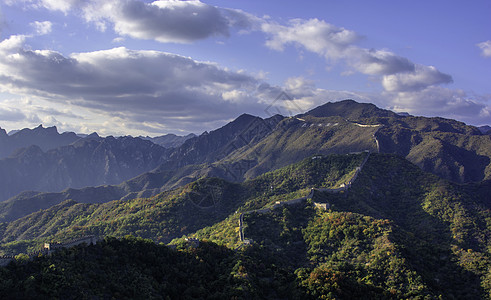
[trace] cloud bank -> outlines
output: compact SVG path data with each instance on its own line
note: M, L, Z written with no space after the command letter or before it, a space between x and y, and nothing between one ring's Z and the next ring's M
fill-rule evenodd
M194 124L196 130L204 127L198 123L203 122L226 120L245 111L259 111L258 101L251 101L259 81L253 76L240 72L226 70L213 63L196 61L190 58L168 53L155 51L131 50L121 47L108 50L84 53L75 53L67 57L55 51L29 49L25 44L26 36L14 36L0 43L0 90L14 94L36 96L54 103L66 103L99 111L107 115L137 122L177 123Z

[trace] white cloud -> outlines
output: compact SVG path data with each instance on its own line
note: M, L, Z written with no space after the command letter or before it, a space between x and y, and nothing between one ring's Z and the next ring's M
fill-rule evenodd
M42 50L31 50L25 44L25 37L14 36L0 43L0 90L7 93L41 98L56 103L89 109L109 118L120 118L128 123L141 122L166 124L174 127L175 131L183 128L197 132L207 127L205 122L218 123L245 112L258 113L263 109L263 104L259 104L255 95L258 83L256 78L245 73L226 70L212 63L196 61L190 58L163 52L130 50L123 47L101 51L73 54L68 57L54 51Z
M259 100L268 108L267 112L270 116L277 113L286 116L290 116L303 113L327 102L334 102L347 99L350 99L361 102L371 102L371 97L367 94L353 92L341 90L329 90L316 87L314 81L306 79L302 77L291 77L286 80L284 84L284 88L274 86L264 83L259 86L257 95Z
M186 43L215 36L228 36L231 29L236 28L240 30L250 28L255 17L239 10L221 8L206 4L196 0L184 1L178 1L160 0L149 3L137 0L69 0L21 0L33 7L41 7L51 10L61 11L65 13L71 12L80 13L87 22L95 24L102 32L111 26L117 34L139 39L154 40L161 42ZM10 4L15 3L10 0Z
M71 107L61 102L53 103L43 101L34 97L24 96L26 97L14 96L9 96L3 93L0 97L0 126L12 129L17 129L29 127L34 127L43 124L47 126L62 126L64 130L69 130L78 126L86 122L85 118L78 114L81 108Z
M427 87L452 82L452 78L450 75L442 73L432 66L417 65L414 72L407 72L388 75L383 76L382 83L383 87L388 91L393 92L401 92L410 91L421 90Z
M92 2L92 6L85 7L85 18L91 22L97 22L101 24L111 23L118 34L140 39L152 39L162 42L169 42L186 43L216 35L228 36L229 25L228 21L217 8L197 1L156 1L149 4L139 1L104 1L104 4Z
M246 111L251 113L259 112L284 90L294 98L299 107L305 110L328 101L350 98L365 102L370 101L365 94L318 89L313 82L301 77L288 78L283 88L259 82L259 77L240 72L229 71L211 63L195 61L191 58L157 51L138 51L121 48L65 56L54 51L30 49L24 45L27 36L13 36L0 42L0 91L45 98L52 102L82 107L100 113L113 128L167 129L176 131L181 128L197 132L203 128L211 128L228 118ZM137 0L21 0L6 2L12 4L21 1L32 7L43 7L47 9L78 14L102 30L112 29L121 36L114 43L125 37L155 40L161 42L187 43L216 36L228 36L234 30L259 30L267 36L266 46L280 52L290 45L323 57L328 65L342 61L346 66L344 74L357 72L368 75L373 80L379 80L384 90L382 101L372 96L373 102L416 114L432 114L458 117L463 120L472 120L472 116L489 120L490 109L484 103L490 99L470 97L461 91L444 88L439 85L452 83L452 77L439 71L436 67L419 65L386 49L367 49L356 45L362 38L356 32L316 19L294 19L283 25L266 18L260 19L242 11L216 7L197 1L156 1L149 3ZM485 57L491 57L491 40L477 44ZM50 32L52 24L33 23L39 34ZM84 128L90 128L99 121L85 122ZM451 115L454 108L460 115Z
M52 30L52 26L53 24L49 21L44 21L42 22L36 21L30 24L35 30L38 35L44 35L49 34Z
M122 37L116 37L118 38L114 38L112 41L112 43L121 43L125 41L126 40Z
M478 118L482 122L490 122L490 108L484 104L488 100L482 99L473 99L461 91L441 87L440 85L452 83L452 77L440 71L435 67L416 64L406 58L384 49L366 49L356 45L360 38L357 33L316 19L308 20L292 20L286 26L265 20L261 28L270 37L266 44L269 48L280 51L290 44L300 47L324 57L329 65L337 61L344 62L349 69L343 73L350 74L355 71L372 76L380 81L385 91L378 95L367 95L342 91L334 91L315 88L313 84L301 78L290 78L285 84L285 90L300 103L305 107L321 104L327 101L338 100L349 98L364 102L373 102L383 107L387 107L400 111L406 111L416 114L432 116L439 115L475 123ZM263 86L263 94L272 91L277 92L273 87ZM484 43L478 45L484 50L488 46Z
M414 71L415 66L411 61L406 58L397 55L389 51L385 50L366 49L353 46L348 48L344 58L350 66L364 74L371 75L381 75L394 74L403 72Z
M489 40L482 42L477 44L477 45L482 51L482 56L487 57L491 57L491 40Z
M300 19L294 19L289 22L288 26L281 25L273 22L264 22L261 26L261 30L270 36L266 43L268 47L275 50L282 51L287 44L301 45L306 49L322 56L329 60L334 60L343 57L346 49L361 38L355 32L329 24L321 20L315 19L304 20Z
M470 124L490 124L490 117L491 107L485 104L491 102L491 96L482 98L472 96L461 90L456 89L452 89L436 86L429 86L421 90L408 91L395 93L387 92L385 96L387 100L387 106L396 111L405 111L413 114L427 116L438 116L460 120Z
M333 102L348 99L350 99L362 102L368 102L370 98L362 93L358 93L340 90L329 90L317 88L314 81L306 79L302 77L293 77L287 79L284 85L284 91L297 102L300 107L301 105L303 112L314 108L327 102Z
M6 55L10 52L8 51L19 49L24 43L27 37L23 35L14 35L0 42L0 51Z
M13 36L0 42L0 91L30 97L35 102L0 105L0 119L11 124L24 120L30 124L47 121L66 130L98 131L102 134L135 134L177 132L200 132L218 127L244 112L265 116L265 108L274 103L275 107L268 112L290 115L304 112L329 101L352 99L362 102L374 102L380 106L421 115L438 115L473 123L489 123L491 109L484 104L491 99L471 97L462 91L449 89L437 86L451 81L451 77L431 67L417 65L414 71L383 76L383 85L386 90L381 96L316 88L315 82L302 77L293 77L286 80L283 88L263 83L257 78L244 72L226 70L213 63L196 61L191 58L158 51L131 50L122 47L101 51L78 53L67 56L48 50L33 50L26 44L26 36ZM284 91L288 97L273 103ZM45 103L39 104L42 98Z
M305 79L304 77L290 77L285 81L284 86L285 91L289 94L293 95L292 97L296 98L300 98L312 96L314 93L315 88L315 84L314 81Z
M291 44L302 47L325 58L329 64L339 60L343 60L351 67L362 73L372 75L382 75L414 70L414 64L407 59L396 55L390 51L384 50L372 50L361 48L355 45L361 38L357 33L344 28L335 26L324 21L316 19L303 20L299 19L295 19L290 21L287 26L278 24L273 22L264 21L260 29L270 37L265 45L274 50L282 51L286 45Z
M442 80L448 79L445 74L441 75L428 67L417 66L414 74L408 76L406 84L410 85L416 82L415 78L426 79L434 82L424 86L418 83L410 88L379 93L358 93L349 91L320 89L316 87L314 82L301 77L295 77L287 79L284 85L284 89L263 84L259 90L262 92L261 99L273 99L283 90L293 101L286 99L275 104L275 108L271 110L286 115L304 112L324 103L350 99L360 102L371 102L382 108L387 108L399 112L408 112L415 115L421 115L430 117L437 116L455 119L471 124L491 124L491 106L485 103L491 103L491 95L481 96L470 95L464 91L451 89L436 85L435 78ZM271 103L270 100L264 103Z
M363 100L367 97L344 91L329 91L316 88L314 82L302 77L289 78L285 83L285 89L260 82L257 78L246 73L226 70L213 63L196 61L188 57L157 51L136 51L122 47L101 51L73 54L68 57L53 51L31 50L25 43L27 38L14 36L0 43L0 89L13 94L28 95L32 98L44 99L51 105L24 105L24 110L40 116L36 119L46 120L55 125L88 131L92 128L105 134L101 129L104 122L112 132L125 133L147 130L152 130L157 133L186 131L199 133L206 129L215 128L244 112L265 116L265 109L284 91L296 100L278 102L274 111L287 115L301 113L323 103L348 98ZM69 113L82 110L92 111L98 117L92 118ZM78 128L68 126L67 119L78 122Z

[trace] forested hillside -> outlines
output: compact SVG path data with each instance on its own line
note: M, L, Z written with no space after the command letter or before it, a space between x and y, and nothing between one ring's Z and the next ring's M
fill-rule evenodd
M275 256L279 261L288 262L309 295L316 297L323 295L345 298L404 298L422 296L464 299L489 298L491 272L489 245L491 236L489 224L491 203L488 195L490 183L455 185L423 171L398 156L372 154L356 181L346 193L315 193L312 202L329 203L331 208L326 211L317 209L312 203L300 204L282 207L267 213L252 213L244 215L245 237L254 241L254 245L265 251L265 256ZM239 245L237 237L229 233L236 226L237 218L230 217L211 227L200 230L194 236L231 247Z
M4 237L35 238L31 241L4 243L4 251L16 251L26 246L33 250L44 239L64 240L74 235L93 233L123 237L126 233L162 241L185 234L202 240L198 248L189 248L183 237L172 242L177 248L177 252L147 241L128 239L120 241L110 239L95 246L65 250L50 257L43 257L27 262L18 257L17 262L3 271L4 278L15 275L16 280L4 280L3 287L17 293L51 292L62 296L69 288L81 293L83 286L93 286L85 291L90 295L116 295L132 297L135 285L120 286L113 274L130 271L148 294L163 293L171 296L178 291L192 297L219 295L234 295L245 298L257 295L266 295L270 298L352 298L381 299L425 297L449 299L470 299L489 298L491 285L489 242L489 183L462 185L453 184L426 173L398 156L372 154L349 190L337 193L316 191L310 200L258 213L246 213L244 235L254 243L242 247L238 235L238 214L234 211L245 212L304 195L309 190L303 187L335 187L349 178L365 154L354 155L336 155L318 159L309 158L301 163L272 172L241 184L234 184L216 179L201 180L168 194L146 199L107 203L95 208L85 204L65 203L55 210L33 215L3 228ZM111 285L90 285L99 275L84 272L90 263L90 269L103 269ZM184 284L171 285L173 276L202 279ZM161 277L153 266L161 266L169 277ZM316 208L315 203L330 203L329 210ZM77 264L73 264L73 256L85 258ZM206 266L209 274L201 276L201 266ZM331 174L320 181L318 174ZM38 225L53 219L43 229ZM214 292L209 291L208 285L215 286ZM51 230L55 228L66 228L58 232ZM179 269L179 275L169 275ZM188 262L190 252L194 258ZM22 228L35 229L26 232Z

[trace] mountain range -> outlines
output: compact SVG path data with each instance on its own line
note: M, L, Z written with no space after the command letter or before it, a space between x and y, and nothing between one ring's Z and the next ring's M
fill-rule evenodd
M165 148L175 148L180 146L187 140L191 138L196 137L196 135L192 133L189 134L185 136L180 136L173 134L167 134L162 136L152 137L147 136L145 137L140 136L141 139L148 140L152 142Z
M5 129L0 128L0 159L7 157L13 153L16 150L34 145L38 146L41 150L45 151L70 144L78 140L80 137L76 134L72 132L67 132L59 134L56 127L51 127L45 128L41 125L33 129L27 128L17 131L9 136L5 130Z
M106 175L106 167L111 164L103 159L95 160L96 165L86 164L90 170L100 170L98 176L86 171L90 180L79 178L80 185L65 185L71 188L57 194L44 194L38 192L53 192L62 190L62 182L53 189L20 194L0 204L0 214L3 220L10 220L69 199L86 203L96 203L119 199L129 199L156 195L166 190L186 184L204 176L213 176L237 182L251 178L298 161L310 155L321 154L358 152L368 150L373 152L390 153L401 155L425 170L455 182L475 182L491 178L491 136L482 133L478 128L450 119L403 116L378 108L374 105L345 100L320 106L304 114L288 118L278 115L265 119L245 114L219 129L187 139L178 147L153 153L151 163L133 173L121 175L121 167L116 168L116 174ZM90 186L96 177L101 179L92 186L117 183L117 185L89 187L76 190L72 188ZM133 158L130 154L122 164L128 164ZM83 178L83 168L77 167L78 175ZM36 190L38 186L34 185L24 190ZM106 157L119 157L113 153ZM121 149L113 144L112 149ZM59 180L55 175L51 180Z
M58 133L56 127L45 128L41 126L34 129L25 129L17 131L10 135L6 135L5 130L0 129L0 185L0 201L4 201L25 191L52 192L59 192L67 188L77 188L113 184L117 184L153 169L165 161L169 148L177 147L195 135L179 136L171 134L152 138L148 137L135 138L128 136L115 138L111 136L104 138L95 133L88 135L79 135L70 132Z
M162 163L165 159L167 150L160 146L138 138L126 137L112 138L114 137L101 138L94 134L68 145L49 150L45 152L37 145L32 145L26 148L21 148L8 157L0 160L0 199L5 200L27 190L34 190L48 192L58 192L68 188L79 188L89 186L113 184L117 184L151 170Z
M270 294L274 298L319 298L328 294L332 298L366 297L371 299L416 298L489 298L491 294L491 229L489 225L491 206L491 137L485 130L450 119L418 117L395 113L369 104L346 100L320 106L303 114L291 117L276 115L266 119L244 114L222 127L198 136L170 137L168 147L155 144L152 139L88 136L50 150L44 150L39 146L29 146L0 160L0 170L21 170L23 165L29 171L16 177L13 171L5 190L23 177L40 186L50 180L64 191L30 191L25 186L23 192L0 203L0 251L6 254L36 251L45 240L63 241L90 234L121 238L130 235L176 246L183 253L195 253L186 246L188 237L206 240L203 255L217 247L236 250L224 261L216 262L230 267L230 286L238 285L248 295ZM82 188L68 187L74 182L81 183ZM228 274L217 273L215 278L227 278ZM292 292L279 292L279 285ZM92 185L87 177L101 183ZM69 183L58 178L74 178ZM23 280L36 274L27 272ZM251 245L244 244L244 234Z

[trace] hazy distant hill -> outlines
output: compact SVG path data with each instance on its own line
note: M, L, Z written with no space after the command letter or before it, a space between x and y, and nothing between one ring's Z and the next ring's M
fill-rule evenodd
M80 139L74 132L67 132L59 134L56 127L51 127L45 128L41 125L36 128L32 129L26 128L18 131L11 135L7 135L6 131L0 128L0 159L8 156L13 153L16 149L28 147L32 145L37 145L41 150L45 151L56 148L61 146L68 145Z
M69 187L74 188L113 184L117 184L155 168L166 159L166 149L151 142L136 138L128 137L112 138L114 137L101 138L93 134L70 145L60 147L44 152L38 145L20 149L9 157L0 160L0 200L5 200L25 191L59 192Z
M487 125L485 126L480 126L478 129L482 132L480 133L487 134L491 133L491 127Z
M169 134L161 136L153 137L139 137L145 140L149 140L156 144L157 144L165 148L176 148L180 146L186 141L191 138L196 137L196 135L192 133L185 136L180 136L173 134Z

